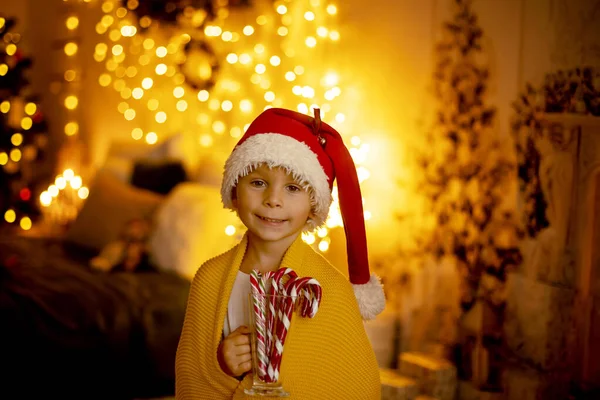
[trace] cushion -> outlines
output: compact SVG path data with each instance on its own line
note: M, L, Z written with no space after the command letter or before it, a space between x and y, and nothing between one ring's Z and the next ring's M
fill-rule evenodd
M154 264L161 269L174 272L181 276L191 280L198 268L203 262L228 250L238 243L243 233L241 224L236 214L222 206L219 187L200 185L195 183L187 182L179 185L170 193L157 211L155 218L155 226L150 238L150 256ZM225 230L228 225L232 225L238 229L234 235L229 236L225 234Z
M187 180L187 173L181 161L173 160L163 161L139 160L134 163L133 172L131 178L131 184L136 187L152 191L161 194L167 194L178 184Z
M164 196L145 190L136 188L119 180L114 174L104 171L99 171L90 188L90 194L77 217L68 230L65 239L70 242L97 250L101 249L110 242L118 238L120 232L127 222L134 218L150 218L161 202Z

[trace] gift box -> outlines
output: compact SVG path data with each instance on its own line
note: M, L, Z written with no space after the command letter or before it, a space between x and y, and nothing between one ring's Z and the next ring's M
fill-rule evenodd
M400 374L416 381L420 393L426 395L434 397L440 400L453 400L456 398L457 386L457 373L456 368L452 363L447 360L416 352L406 352L399 355L398 364L398 369Z
M415 400L419 393L418 386L414 380L401 375L398 370L388 369L380 369L381 389L381 400Z

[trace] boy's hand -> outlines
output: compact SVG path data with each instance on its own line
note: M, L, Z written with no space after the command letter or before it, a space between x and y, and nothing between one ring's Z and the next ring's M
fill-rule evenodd
M251 358L250 337L249 339L250 330L245 326L240 326L221 341L218 350L218 360L221 367L225 373L233 377L238 377L251 370Z

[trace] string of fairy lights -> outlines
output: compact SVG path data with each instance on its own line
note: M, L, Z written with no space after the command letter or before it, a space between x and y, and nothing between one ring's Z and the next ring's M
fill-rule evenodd
M79 93L81 86L81 65L79 57L80 50L77 41L79 35L80 19L78 13L78 3L88 3L92 0L64 0L62 4L64 12L64 24L67 30L67 35L62 50L65 56L65 68L62 78L61 91L64 95L63 105L65 110L66 119L63 131L66 136L65 142L75 139L79 132ZM83 185L82 177L75 172L73 166L69 166L57 175L54 182L44 191L40 195L40 203L43 207L43 212L50 223L64 225L75 218L82 203L89 195L89 189Z
M337 6L323 0L254 1L250 7L230 5L226 0L216 1L215 9L211 10L182 7L175 22L159 16L143 14L141 0L108 0L101 3L102 15L95 28L102 39L95 45L94 59L105 66L97 81L101 86L114 89L120 96L117 109L129 126L131 138L153 145L175 133L190 136L200 149L230 149L243 134L249 121L263 109L271 107L288 107L310 115L313 107L319 107L323 117L341 132L351 132L345 125L346 115L336 109L342 90L339 76L333 68L321 65L341 37L336 27ZM343 225L335 186L332 205L326 226L312 233L304 234L303 239L323 252L328 250L330 243L329 230ZM345 137L357 167L359 181L368 180L370 173L364 165L370 147L357 136ZM228 225L225 229L226 235L235 235L238 228ZM367 210L364 218L371 218Z

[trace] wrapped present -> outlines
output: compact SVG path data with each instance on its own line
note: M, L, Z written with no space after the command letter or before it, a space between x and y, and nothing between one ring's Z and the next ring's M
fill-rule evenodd
M380 368L381 390L381 400L414 400L418 394L418 385L413 379L403 376L397 370Z
M400 354L398 362L400 374L413 379L418 383L419 390L421 394L431 396L441 400L453 400L456 398L457 386L457 374L456 367L450 362L444 359L417 352L405 352Z

